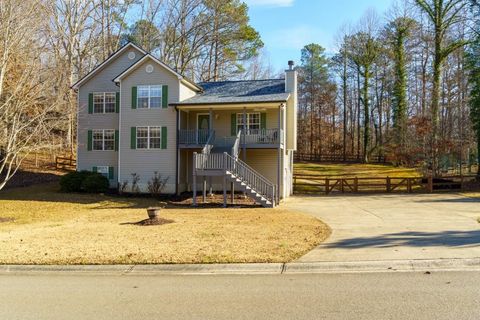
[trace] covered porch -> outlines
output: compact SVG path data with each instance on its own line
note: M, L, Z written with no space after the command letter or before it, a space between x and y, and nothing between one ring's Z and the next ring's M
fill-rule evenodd
M191 149L202 148L208 144L222 152L227 148L234 145L238 136L240 137L239 142L241 148L262 148L271 149L284 148L285 139L284 130L285 110L284 103L263 103L251 105L246 104L238 105L177 106L178 147L181 149Z
M195 165L194 154L219 155L227 154L235 159L238 159L254 170L256 176L266 177L266 183L276 187L273 195L270 187L268 192L270 200L276 202L281 198L285 145L284 129L286 124L285 113L285 103L280 102L270 103L245 104L177 106L177 131L178 152L179 192L201 190L204 195L206 190L221 191L226 192L225 182L225 175L228 170L222 169L216 177L212 171L199 170ZM228 183L231 195L234 191L233 184Z

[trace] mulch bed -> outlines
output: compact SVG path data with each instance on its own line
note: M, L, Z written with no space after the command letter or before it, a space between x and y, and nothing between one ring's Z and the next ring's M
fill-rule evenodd
M216 208L223 207L223 194L216 194L211 195L207 195L205 204L203 201L203 196L197 196L197 204L198 208ZM241 194L235 194L233 206L244 208L255 207L259 207L251 198L245 197ZM193 199L192 194L188 194L188 195L181 199L173 200L169 201L169 205L173 207L180 206L193 206ZM227 205L232 207L230 194L227 194Z
M176 222L175 221L167 219L159 218L155 218L157 219L146 219L138 222L130 223L122 223L122 225L126 225L131 224L129 225L146 226L155 226L168 224Z

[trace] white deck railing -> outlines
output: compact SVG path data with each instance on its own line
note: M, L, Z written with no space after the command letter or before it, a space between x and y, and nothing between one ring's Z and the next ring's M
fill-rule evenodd
M284 131L281 129L257 129L255 130L247 130L249 131L240 130L241 136L240 145L277 145L283 143L284 139ZM179 130L179 144L184 145L205 145L213 133L215 136L215 130L203 129L199 130ZM220 147L226 147L233 146L237 140L237 136L227 136L223 137L216 137L214 144ZM213 144L212 140L209 144Z
M283 140L283 129L258 129L256 130L248 130L242 137L242 143L247 145L252 144L280 144Z
M262 195L266 199L276 205L276 185L275 185L262 175L256 171L247 164L237 158L231 156L227 153L200 154L194 153L194 158L195 170L220 170L233 175L238 179L258 193Z
M188 130L183 129L179 130L179 144L190 145L205 145L210 137L214 130L205 129L195 130Z

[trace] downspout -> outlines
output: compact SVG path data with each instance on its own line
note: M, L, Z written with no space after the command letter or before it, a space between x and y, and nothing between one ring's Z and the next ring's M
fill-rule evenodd
M180 161L179 152L179 138L180 120L179 111L177 107L175 105L176 117L176 174L175 193L178 197L179 193L179 159Z
M242 134L243 138L243 161L246 162L246 130L247 122L246 107L244 107L243 110L243 130Z
M279 139L279 143L277 151L277 195L276 195L278 204L280 201L280 194L281 174L281 143L280 136L282 120L282 105L279 106L278 117L278 121Z

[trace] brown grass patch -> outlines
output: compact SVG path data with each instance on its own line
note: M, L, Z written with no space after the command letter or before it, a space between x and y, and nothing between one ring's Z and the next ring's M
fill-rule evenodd
M310 174L341 177L339 176L360 177L369 177L373 178L378 177L420 177L421 173L418 169L412 168L396 167L391 165L371 164L353 164L343 163L339 164L323 163L296 163L294 166L294 174Z
M0 263L5 264L138 264L161 263L206 263L287 262L298 258L326 239L330 233L329 228L317 219L300 213L289 211L280 207L275 209L252 208L222 209L167 208L162 210L160 218L175 221L172 223L142 227L134 224L147 218L146 208L158 205L156 200L145 198L125 198L102 195L59 194L53 184L4 191L0 192L0 217L11 217L16 220L0 224Z

